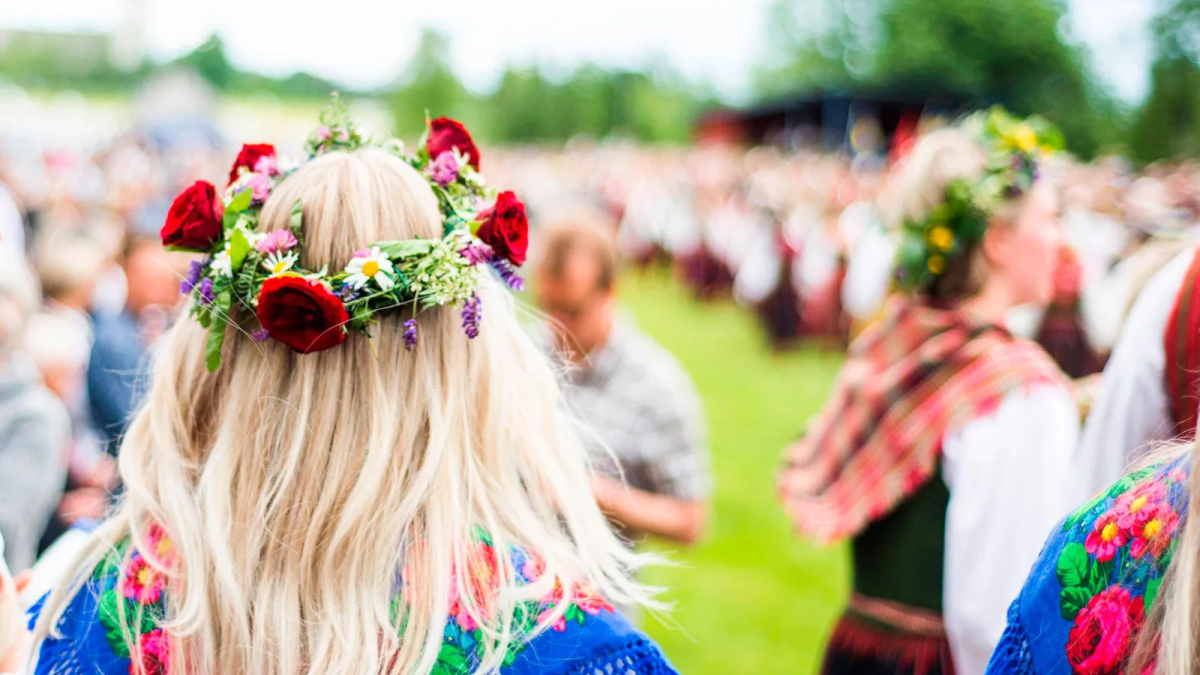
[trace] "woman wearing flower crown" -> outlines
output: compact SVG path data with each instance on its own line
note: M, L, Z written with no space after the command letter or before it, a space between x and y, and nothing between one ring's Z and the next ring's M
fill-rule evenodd
M269 146L243 147L223 197L209 184L197 183L175 202L163 231L165 244L205 254L183 285L195 320L180 319L163 340L147 402L132 423L119 455L126 496L64 583L43 602L36 628L39 673L204 673L208 675L331 673L674 673L657 648L612 610L611 601L654 605L647 589L631 581L630 572L647 562L617 541L588 492L584 456L563 409L554 371L519 324L506 286L520 283L514 269L524 261L527 229L523 207L513 194L489 191L478 175L479 152L460 123L435 119L422 146L407 154L398 142L369 144L335 108L309 142L309 162L293 168Z
M823 673L981 674L1004 626L1005 609L1059 510L1060 483L1080 425L1066 378L1036 344L1013 337L1002 323L1009 308L1050 299L1059 242L1056 192L1037 172L1037 159L1053 136L1036 121L1020 122L996 110L967 120L961 127L936 131L921 140L898 174L901 234L898 283L906 293L892 301L881 321L854 341L828 402L802 439L790 449L778 484L787 510L800 532L824 543L850 538L854 571L850 604L831 636Z

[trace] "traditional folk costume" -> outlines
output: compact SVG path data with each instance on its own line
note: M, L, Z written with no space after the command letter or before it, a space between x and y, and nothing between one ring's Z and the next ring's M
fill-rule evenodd
M832 634L824 673L870 672L928 674L981 672L1004 625L1004 612L1054 520L1061 516L1060 484L1079 426L1067 380L1040 348L962 310L940 309L898 298L878 325L868 329L854 344L828 404L804 439L791 449L779 485L786 507L799 530L823 543L850 537L854 572L851 605Z
M1079 429L1078 414L1067 379L1041 348L972 311L970 304L938 305L913 284L914 294L892 298L879 322L867 328L851 347L829 400L805 436L789 449L779 480L780 495L798 531L822 543L850 539L853 568L851 600L827 644L823 674L981 675L1004 628L1006 610L1050 528L1067 509L1061 488ZM908 224L901 248L901 278L912 280L927 271L936 277L936 257L950 255L959 241L980 239L987 221L965 206L940 220Z
M1156 442L1195 434L1198 405L1196 373L1200 373L1200 249L1190 249L1179 255L1150 280L1133 304L1123 330L1103 374L1102 387L1086 423L1074 463L1072 497L1081 502L1120 477L1132 461Z
M1175 551L1174 542L1183 532L1188 509L1191 454L1128 474L1075 511L1053 530L1025 585L1008 612L1008 625L987 670L988 675L1114 675L1128 671L1127 666Z
M137 551L131 551L132 561L123 571L120 563L130 546L124 545L98 567L64 611L56 626L58 632L42 643L34 675L126 675L130 673L169 675L170 650L176 646L164 624L171 602L166 576ZM517 632L498 675L571 675L600 672L634 672L649 675L672 675L676 673L656 645L633 627L611 604L584 586L578 586L562 616L555 618L548 615L564 591L558 586L542 602L531 601L517 608L511 623ZM485 635L465 610L465 603L454 601L451 605L443 643L432 673L439 675L464 675L476 670L484 651ZM542 575L537 556L515 548L510 553L522 583L531 583ZM495 565L480 565L469 592L478 594L496 591ZM161 551L172 550L161 528L152 525L148 543ZM483 556L495 556L489 540L483 538L475 544ZM132 653L123 636L130 634L140 649ZM534 631L538 621L551 621L543 632ZM41 611L41 602L33 608L34 622ZM493 602L481 595L475 600Z

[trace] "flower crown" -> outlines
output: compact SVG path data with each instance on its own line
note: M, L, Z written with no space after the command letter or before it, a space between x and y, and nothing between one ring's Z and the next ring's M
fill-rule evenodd
M989 221L1003 203L1027 193L1039 177L1039 163L1044 156L1062 150L1063 140L1059 130L1045 120L1036 116L1021 121L997 106L986 112L975 113L963 122L963 127L975 136L987 153L987 167L983 177L973 181L962 178L950 182L945 189L944 201L922 221L907 220L902 224L901 243L898 254L897 283L906 290L926 289L945 271L948 260L969 250L983 238Z
M175 199L160 236L168 249L207 254L203 261L194 261L180 292L193 297L190 313L209 331L205 360L210 371L220 367L222 347L234 305L257 318L259 328L250 333L255 341L275 340L302 354L320 351L342 344L350 331L368 336L378 314L396 310L410 312L402 338L410 351L418 342L417 316L424 308L460 306L465 334L472 339L480 332L481 304L477 289L487 269L493 270L514 290L521 290L524 282L515 270L525 262L529 228L523 203L511 192L494 192L478 173L480 154L467 130L458 122L444 117L430 121L415 154L406 154L402 142L392 139L376 144L361 135L337 96L320 116L321 125L308 139L305 148L310 160L325 153L373 145L391 152L425 176L437 197L443 222L442 238L376 242L357 252L339 271L330 273L328 264L316 271L301 268L303 204L298 199L292 206L289 228L266 233L257 232L262 207L276 187L298 167L277 155L272 145L244 145L229 173L229 183L220 200L213 184L199 180Z

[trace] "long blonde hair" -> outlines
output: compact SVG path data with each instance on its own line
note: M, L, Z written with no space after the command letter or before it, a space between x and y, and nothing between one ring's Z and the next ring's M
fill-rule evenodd
M279 343L256 344L242 329L229 328L222 367L210 375L204 365L206 330L182 317L163 339L149 393L121 445L120 470L127 491L118 509L74 568L73 583L54 592L36 630L43 640L95 565L125 540L143 551L151 522L165 527L181 564L170 572L168 620L172 671L213 675L293 675L303 673L428 673L437 661L453 588L470 589L470 571L496 563L499 589L493 601L479 602L465 591L459 601L483 631L486 648L478 673L496 670L516 636L512 617L526 601L550 594L557 576L566 592L556 611L565 611L573 581L587 582L616 603L653 603L651 590L632 582L630 574L647 561L618 542L589 493L587 466L550 363L521 327L513 298L490 278L479 291L485 314L478 339L465 338L458 313L448 308L421 313L419 346L408 354L402 340L404 314L383 315L369 340L352 334L341 347L310 355L295 355ZM382 150L330 153L305 165L278 187L262 211L262 231L285 229L293 202L303 199L304 267L336 269L370 241L442 236L434 193L416 171ZM521 584L508 551L514 546L532 549L545 560L545 575L532 584ZM480 530L491 537L495 560L480 560L477 543Z
M1182 533L1175 546L1175 553L1168 568L1130 660L1129 673L1146 673L1152 665L1154 675L1192 675L1200 670L1200 641L1197 637L1200 626L1200 454L1195 443L1174 443L1151 454L1142 464L1146 465L1177 460L1191 452L1191 474L1189 479L1188 506Z

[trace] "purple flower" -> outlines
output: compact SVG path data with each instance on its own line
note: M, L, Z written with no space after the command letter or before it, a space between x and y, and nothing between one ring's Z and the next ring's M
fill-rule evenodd
M406 350L411 351L417 346L418 339L417 330L417 323L415 319L409 319L404 323L405 329L403 335L403 339Z
M458 178L461 168L453 152L449 151L445 151L438 155L431 166L431 178L438 184L444 187L454 182Z
M466 302L462 310L462 326L469 339L473 339L477 337L479 333L479 324L481 317L481 300L476 293Z
M291 231L287 230L278 230L266 234L256 245L257 250L264 255L270 255L282 251L288 251L298 245L298 241Z
M266 341L269 337L269 331L264 328L255 331L251 333L251 337L254 342L260 344Z
M213 288L213 281L209 278L204 278L199 286L200 299L206 304L210 304L214 301Z
M348 284L343 286L339 294L344 303L348 303L353 301L360 296L359 289L357 289L351 285Z
M202 274L207 264L207 260L203 261L198 261L194 260L190 262L190 268L187 277L180 283L180 292L182 296L191 293L199 282Z
M514 291L524 291L524 280L506 260L494 260L490 263L510 289Z
M487 245L476 242L473 242L466 245L460 252L469 262L473 266L491 261L493 254L491 248Z

